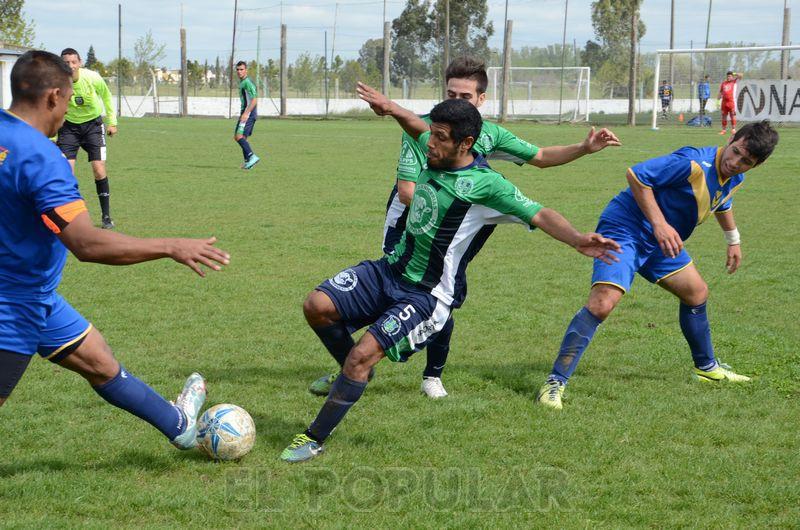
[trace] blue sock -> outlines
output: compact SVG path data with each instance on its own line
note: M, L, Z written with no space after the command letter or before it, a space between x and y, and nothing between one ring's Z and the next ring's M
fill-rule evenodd
M447 359L450 348L450 341L452 336L454 325L454 319L450 317L440 332L434 336L432 340L427 346L427 362L426 367L423 373L423 377L441 377L442 372Z
M597 328L603 322L589 311L586 307L582 307L576 314L570 323L564 337L556 360L554 364L550 378L566 384L569 378L574 372L583 353L588 346Z
M348 378L341 372L333 385L324 405L306 432L308 436L321 443L330 435L349 410L362 395L368 383L354 381Z
M111 380L99 386L93 387L96 392L109 403L139 417L155 427L171 440L182 433L185 428L185 419L183 413L176 407L167 401L147 385L120 366L120 372Z
M341 367L343 365L348 354L355 344L344 323L340 321L326 327L320 328L312 328L328 351L334 358Z
M246 138L247 137L243 137L236 141L241 147L243 153L244 159L246 162L253 153L253 152Z
M695 367L701 370L709 370L713 368L717 365L711 340L710 326L706 309L706 303L695 306L689 306L681 303L679 311L679 320L682 331L690 347Z

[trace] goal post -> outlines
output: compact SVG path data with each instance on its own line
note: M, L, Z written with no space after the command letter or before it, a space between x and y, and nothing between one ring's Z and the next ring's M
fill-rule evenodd
M512 117L524 117L548 119L563 119L576 122L589 120L589 103L591 79L591 70L588 66L570 67L509 67L508 105L507 114ZM489 67L487 73L489 82L487 89L487 114L497 118L501 113L502 67Z
M710 95L706 112L715 111L719 86L728 70L742 75L742 79L737 83L736 106L737 117L747 121L768 118L774 121L800 121L800 109L793 117L792 106L800 89L800 83L791 79L781 79L781 54L800 49L800 45L782 46L731 47L721 48L662 49L656 52L653 81L651 129L658 130L658 114L661 108L658 96L658 87L661 80L673 81L673 108L675 112L693 112L699 108L697 85L707 74L710 87ZM672 58L672 72L665 64ZM782 72L786 78L790 72Z

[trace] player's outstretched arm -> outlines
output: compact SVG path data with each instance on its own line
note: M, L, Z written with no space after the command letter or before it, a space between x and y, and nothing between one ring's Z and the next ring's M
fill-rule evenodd
M593 126L584 141L576 144L565 146L552 146L540 148L536 155L530 159L528 163L540 168L556 166L571 162L586 154L592 154L610 146L620 146L622 145L617 136L609 129L603 128L598 131Z
M412 138L417 139L420 135L429 130L429 125L411 111L402 107L375 89L361 82L357 82L357 92L360 98L369 104L372 110L379 116L392 116L400 125Z
M571 246L583 255L599 259L608 264L620 260L612 251L621 252L620 246L613 240L596 233L580 233L558 212L549 208L543 208L531 219L531 223L539 228L552 237Z
M683 248L683 243L682 239L676 230L668 223L656 201L653 190L642 185L629 170L627 177L632 193L639 207L652 226L654 235L663 253L670 258L674 258L680 253Z
M728 245L727 249L726 264L727 273L732 274L738 270L742 260L742 255L740 237L734 218L732 209L722 212L715 212L715 216L724 233Z
M176 238L138 238L107 230L102 230L93 226L87 212L82 212L57 234L63 244L81 261L93 262L111 265L129 265L168 257L190 268L203 278L205 273L201 265L217 271L221 270L221 265L228 265L230 257L228 253L215 247L216 238L200 239Z

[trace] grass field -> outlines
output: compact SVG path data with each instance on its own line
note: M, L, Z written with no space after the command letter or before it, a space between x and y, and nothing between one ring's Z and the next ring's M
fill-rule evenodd
M306 465L285 465L277 455L313 419L322 401L307 392L307 384L332 368L332 361L304 322L300 306L306 293L322 280L363 259L378 257L384 209L399 149L399 129L390 121L259 121L252 144L264 160L250 173L239 170L240 150L232 141L233 122L220 120L124 120L109 147L113 216L120 231L141 236L216 236L233 257L228 269L201 279L176 263L164 261L118 268L68 261L60 292L100 329L126 368L172 399L189 373L198 369L209 379L209 404L234 402L252 413L259 433L254 451L238 464L213 464L196 452L177 452L152 427L105 404L79 377L38 359L2 409L0 524L5 527L165 527L452 528L797 527L800 516L800 390L797 259L800 254L796 182L800 158L800 129L782 129L781 145L766 166L754 169L735 202L745 258L741 271L731 277L724 272L725 242L714 220L697 230L687 246L710 287L712 330L718 356L755 380L746 386L702 386L690 379L691 358L677 322L677 301L640 278L595 339L571 383L563 412L553 413L534 406L533 397L550 368L565 327L588 293L591 262L540 233L509 226L499 228L470 269L470 297L457 315L454 342L444 380L451 397L433 402L418 393L424 353L402 366L383 361L364 396L328 442L326 454ZM617 131L625 145L563 167L545 170L497 164L527 195L561 211L581 229L591 230L607 201L624 186L626 166L686 144L706 145L720 142L714 130L622 128ZM508 128L542 146L582 140L585 127L520 124ZM88 166L81 157L78 178L96 220L100 218Z

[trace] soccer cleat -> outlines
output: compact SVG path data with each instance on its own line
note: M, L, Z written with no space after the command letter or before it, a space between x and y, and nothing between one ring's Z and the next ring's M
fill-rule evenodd
M732 382L747 382L752 381L750 377L733 372L729 365L720 363L716 367L709 371L705 371L694 368L694 377L698 380L704 382L719 382L725 380Z
M171 441L174 446L182 450L189 449L196 446L197 426L197 420L201 409L205 401L207 393L205 380L201 374L195 372L189 376L181 392L175 402L175 406L183 413L186 423L184 432Z
M441 378L437 377L424 377L421 386L421 392L433 399L443 398L449 396L442 383Z
M313 458L322 453L324 449L323 445L310 438L306 434L302 433L295 436L293 440L289 446L283 450L280 456L281 460L292 463L302 462Z
M327 396L330 392L332 385L339 375L339 371L319 378L312 383L309 388L309 392L315 395L320 396Z
M252 154L245 163L243 167L247 170L251 169L254 166L260 161L260 159L256 154Z
M562 410L562 400L565 384L553 379L548 379L540 389L536 397L536 401L542 405L557 410Z
M102 219L101 229L114 229L115 225L113 221L110 217L111 216L103 216Z

